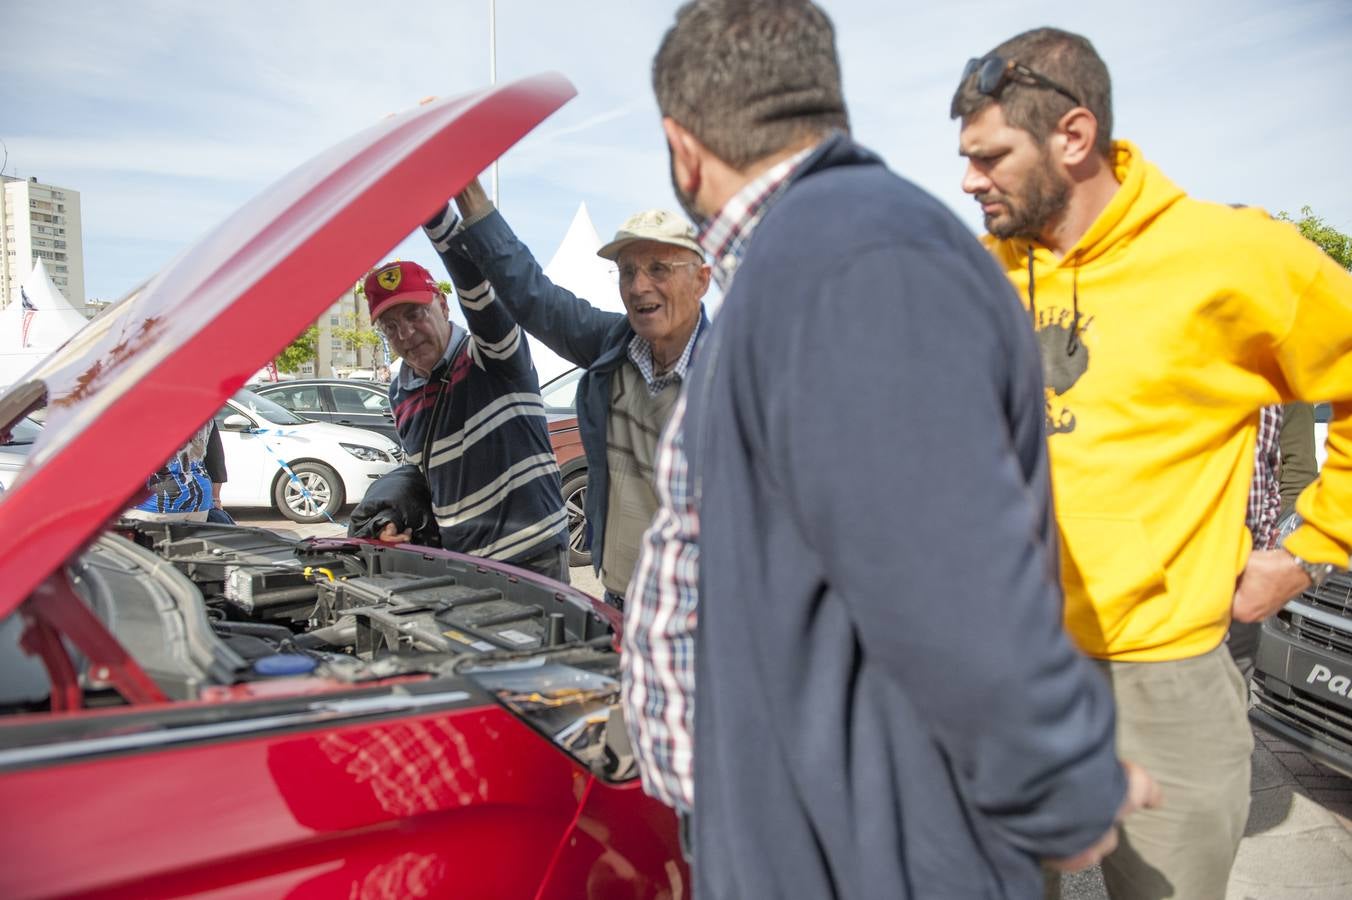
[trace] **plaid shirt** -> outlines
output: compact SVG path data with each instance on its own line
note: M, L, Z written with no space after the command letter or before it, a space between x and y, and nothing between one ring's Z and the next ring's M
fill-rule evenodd
M661 375L655 374L651 343L635 334L628 344L627 355L641 374L651 396L655 397L670 384L684 381L692 356L694 347L701 328L698 322L681 355L671 369Z
M1255 452L1255 466L1248 497L1246 524L1252 534L1254 550L1274 550L1277 545L1277 525L1281 508L1280 483L1280 454L1279 435L1283 417L1282 406L1272 405L1263 408L1260 413L1258 435Z
M685 392L681 393L659 445L654 481L660 507L644 536L640 558L626 595L622 644L622 685L628 726L646 793L685 813L693 810L693 739L694 649L698 599L699 539L698 499L694 492L684 447ZM779 163L742 188L701 232L700 243L714 261L713 274L726 297L751 235L767 209L787 187L793 172L813 147Z

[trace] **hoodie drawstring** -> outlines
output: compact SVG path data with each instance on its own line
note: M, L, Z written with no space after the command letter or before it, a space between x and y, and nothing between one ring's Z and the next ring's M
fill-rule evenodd
M1072 322L1067 344L1067 356L1074 356L1079 346L1078 335L1078 323L1079 319L1078 304L1078 263L1079 255L1077 251L1073 265L1072 297L1073 303L1073 311Z
M1078 323L1079 319L1078 302L1078 260L1081 253L1077 252L1074 259L1072 289L1073 316L1066 347L1067 356L1074 356L1080 345L1078 337ZM1028 281L1028 293L1030 313L1035 331L1038 324L1035 300L1034 253L1033 245L1030 240L1027 253Z

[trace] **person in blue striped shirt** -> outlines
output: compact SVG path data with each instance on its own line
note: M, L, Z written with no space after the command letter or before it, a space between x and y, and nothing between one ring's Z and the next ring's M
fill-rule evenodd
M374 533L384 541L408 542L415 527L399 502L387 503L393 492L428 490L432 517L442 548L516 564L567 583L566 520L557 465L550 443L537 374L524 336L483 279L468 272L455 272L457 284L477 286L456 291L469 330L450 322L447 297L427 270L412 261L387 262L368 274L363 284L372 320L404 363L390 385L390 398L407 465L384 477L390 483L374 487L359 511L379 526Z
M188 521L205 522L213 505L213 484L206 463L210 438L214 433L214 421L208 420L162 468L148 476L145 485L148 495L140 503L124 512L126 518L148 521Z

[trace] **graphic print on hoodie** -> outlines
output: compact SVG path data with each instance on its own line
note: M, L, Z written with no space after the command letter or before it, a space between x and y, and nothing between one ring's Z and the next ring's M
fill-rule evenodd
M1054 306L1050 308L1039 308L1036 312L1034 327L1041 354L1044 380L1046 428L1048 435L1073 432L1076 426L1076 413L1059 398L1071 389L1088 370L1091 356L1090 348L1081 340L1092 326L1093 318L1066 308Z

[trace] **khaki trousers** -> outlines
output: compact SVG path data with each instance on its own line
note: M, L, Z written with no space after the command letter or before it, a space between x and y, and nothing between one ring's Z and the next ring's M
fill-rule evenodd
M1112 900L1223 900L1230 872L1248 816L1253 737L1247 719L1247 689L1224 644L1210 652L1190 659L1155 663L1097 662L1110 679L1117 707L1117 751L1121 759L1142 765L1162 787L1163 805L1160 809L1136 812L1124 822L1117 850L1102 862L1102 874ZM1046 869L1046 899L1060 898L1060 875Z
M1163 807L1134 813L1124 824L1118 849L1103 861L1102 870L1112 900L1154 900L1158 898L1201 900L1224 899L1230 871L1248 818L1253 737L1247 718L1247 689L1225 645L1190 659L1153 663L1099 662L1111 681L1117 708L1117 747L1119 758L1142 765L1162 787Z

